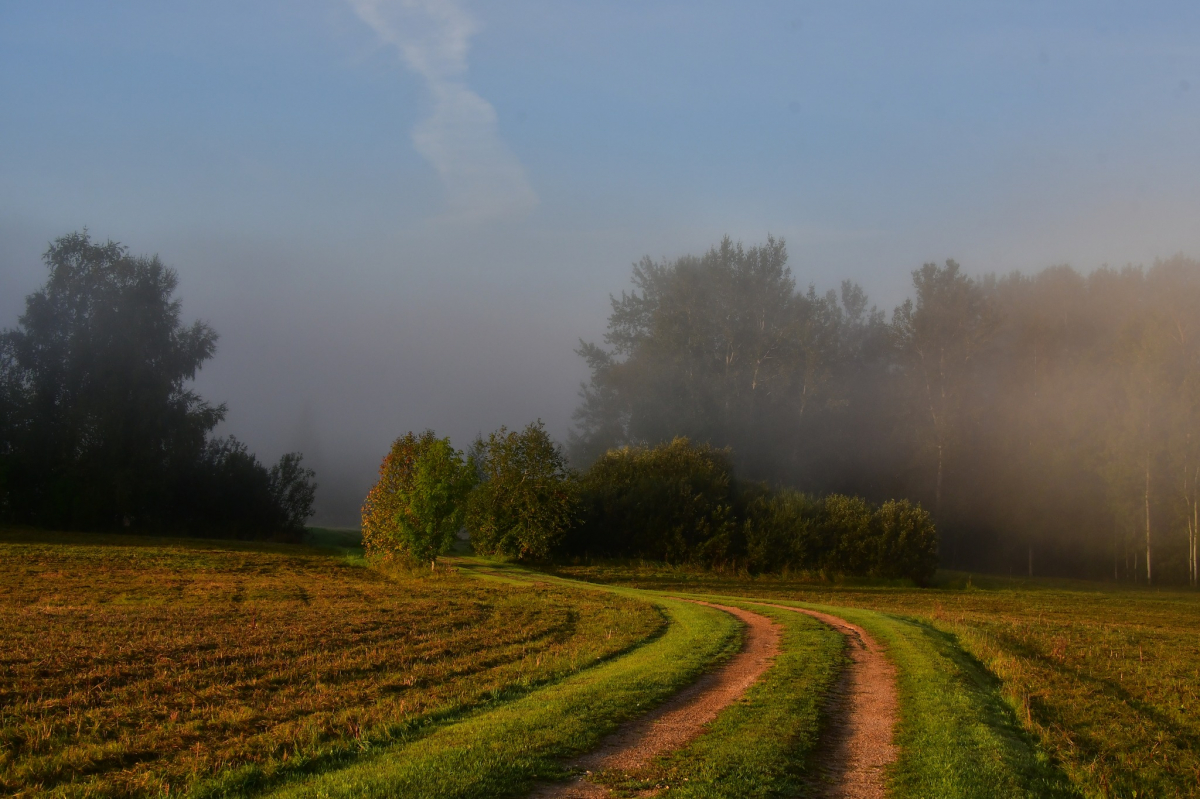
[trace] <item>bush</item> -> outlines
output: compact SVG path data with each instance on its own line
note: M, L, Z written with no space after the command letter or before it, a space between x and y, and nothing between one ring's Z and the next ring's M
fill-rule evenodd
M747 569L753 573L781 571L785 569L819 570L825 567L831 548L827 535L828 531L821 523L821 504L807 495L788 489L773 491L764 486L756 485L743 489L741 500Z
M872 524L878 544L877 574L882 577L907 578L922 586L928 585L938 566L938 551L936 530L930 515L918 505L912 505L906 500L889 500L877 509L873 517Z
M565 547L571 554L643 558L672 562L692 562L711 566L742 565L752 573L798 570L839 574L911 579L924 586L937 568L936 534L928 513L906 501L889 501L877 509L863 498L833 494L819 500L791 489L773 489L764 484L736 482L726 452L678 438L666 445L615 448L602 455L580 478L581 513L578 524L571 530Z
M876 571L880 555L879 543L872 527L873 509L864 498L833 494L823 498L821 505L821 523L824 539L832 545L828 560L823 565L825 570L841 574L870 575Z
M577 490L563 453L545 431L540 420L517 432L504 427L475 443L473 455L479 482L471 492L467 503L466 522L472 545L477 553L508 556L524 560L546 559L558 545L574 522L577 508Z
M674 562L692 561L713 564L723 563L736 556L740 544L734 511L733 480L727 452L704 445L694 445L685 438L677 438L670 443L652 447L627 447L607 451L581 478L582 523L572 536L571 549L578 553L642 557Z
M474 482L474 466L452 447L448 438L439 439L433 431L427 429L418 437L411 431L396 439L380 467L380 479L368 494L362 510L363 543L368 555L388 559L399 555L415 562L434 564L437 557L450 549L463 521L466 498Z
M757 486L744 491L742 508L746 563L751 572L780 571L786 568L838 574L912 580L919 585L927 585L936 570L938 561L935 527L928 513L905 500L889 501L876 508L862 498L832 494L818 501L792 490L773 491Z

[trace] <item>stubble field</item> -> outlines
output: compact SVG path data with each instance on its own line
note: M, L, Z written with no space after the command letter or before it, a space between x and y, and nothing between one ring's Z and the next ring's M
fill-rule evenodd
M628 649L660 631L664 621L654 606L615 595L539 584L499 586L457 575L387 575L355 565L337 554L294 547L251 547L225 543L8 532L0 536L0 716L0 793L21 796L143 796L181 793L253 792L287 777L334 766L368 750L419 737L439 721L554 680Z

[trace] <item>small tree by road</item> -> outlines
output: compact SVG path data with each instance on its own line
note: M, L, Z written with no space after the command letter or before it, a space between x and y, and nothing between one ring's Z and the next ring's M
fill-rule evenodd
M367 496L362 513L363 542L368 554L386 559L400 555L419 563L427 562L434 568L437 557L449 551L463 522L466 500L475 480L474 465L452 446L448 438L438 438L433 431L427 430L418 437L412 431L396 439L380 467L380 479Z

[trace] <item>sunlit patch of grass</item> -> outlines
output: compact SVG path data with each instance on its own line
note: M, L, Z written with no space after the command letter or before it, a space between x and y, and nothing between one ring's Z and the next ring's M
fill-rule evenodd
M296 774L327 769L435 730L438 723L562 679L662 632L662 614L646 603L616 595L543 584L494 586L451 573L381 574L317 549L204 541L50 534L26 531L0 535L0 755L0 792L16 795L103 796L151 795L188 790L255 790Z
M1200 635L1200 597L1193 592L1140 590L1071 581L1027 581L953 575L938 588L921 590L899 586L839 585L812 579L708 573L700 570L614 564L563 568L564 575L644 588L794 600L830 606L866 608L917 617L927 628L931 646L943 650L943 667L963 672L954 682L995 678L997 690L1015 721L1028 731L1081 794L1100 797L1200 796Z

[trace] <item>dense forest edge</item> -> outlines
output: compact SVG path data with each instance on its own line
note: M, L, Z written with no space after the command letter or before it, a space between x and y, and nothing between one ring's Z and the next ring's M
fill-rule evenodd
M1086 275L1061 265L1030 274L968 276L957 263L926 264L913 272L913 295L887 316L850 280L826 294L796 286L782 239L747 248L726 239L702 256L634 264L631 289L614 297L603 345L582 342L579 352L591 368L569 447L574 461L587 465L613 446L666 442L679 435L730 450L734 465L746 478L799 489L813 495L844 494L878 502L902 497L929 510L938 527L942 565L978 571L1196 585L1200 493L1200 263L1180 256L1149 267L1100 268Z
M0 521L55 529L141 532L300 541L315 498L314 473L303 466L301 453L287 453L268 468L236 438L212 435L227 407L209 403L188 387L199 369L216 351L217 333L204 322L183 323L181 301L175 297L179 276L157 258L136 257L117 242L94 243L86 230L56 239L43 256L49 275L43 287L29 296L17 328L0 332Z

